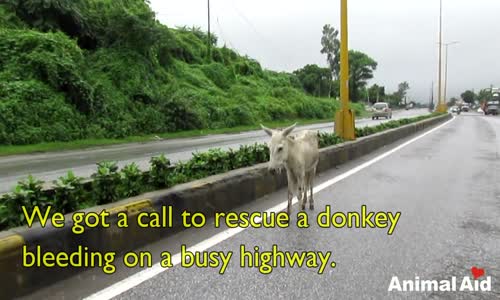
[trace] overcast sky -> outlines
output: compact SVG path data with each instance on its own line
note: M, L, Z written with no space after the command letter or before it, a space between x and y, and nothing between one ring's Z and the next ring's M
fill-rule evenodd
M246 54L258 60L264 68L279 71L293 71L307 64L326 66L326 57L320 53L322 28L327 23L340 28L340 0L311 0L307 1L283 0L211 0L211 29L219 38L219 45L226 45L242 55ZM386 86L386 92L396 91L398 82L408 81L410 85L409 97L413 100L426 103L430 96L431 82L435 82L434 94L437 94L439 6L439 0L351 0L349 4L349 48L365 52L379 63L372 83ZM448 97L459 96L464 90L485 88L492 84L500 87L500 0L443 0L443 43L459 40L459 44L449 46L448 87ZM151 0L152 7L160 21L170 27L192 25L207 29L207 0Z

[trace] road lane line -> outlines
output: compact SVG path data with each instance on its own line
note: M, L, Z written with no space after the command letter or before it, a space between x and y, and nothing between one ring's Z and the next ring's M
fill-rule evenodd
M105 299L111 299L144 282L169 269L170 268L164 268L158 263L149 268L134 274L96 293L89 296L84 300ZM452 119L406 142L352 169L329 180L313 188L313 195L372 165L386 157L398 151L433 132L434 132L446 125L455 120L455 115ZM229 228L187 249L187 251L193 252L200 251L204 251L230 238L243 231L248 228ZM276 213L285 210L287 206L287 200L265 211L267 213L274 212ZM172 256L172 265L175 266L181 263L181 252ZM294 206L298 201L295 196L292 202ZM256 224L261 222L261 218L255 218Z

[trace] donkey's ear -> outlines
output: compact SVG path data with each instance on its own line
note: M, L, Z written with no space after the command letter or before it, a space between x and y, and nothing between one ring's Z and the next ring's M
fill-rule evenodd
M261 124L260 123L261 128L270 136L274 135L273 134L273 130L266 127Z
M284 137L285 136L288 136L295 128L297 124L296 122L295 124L294 124L291 126L284 129L282 133Z

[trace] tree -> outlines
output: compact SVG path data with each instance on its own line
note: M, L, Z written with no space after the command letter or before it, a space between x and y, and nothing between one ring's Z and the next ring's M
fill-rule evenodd
M391 105L392 106L397 107L407 103L404 102L407 94L407 92L410 88L409 84L405 81L398 84L398 90L392 94L388 95L387 100Z
M407 92L409 89L410 88L408 82L407 83L406 81L399 84L398 85L398 89L397 93L399 97L401 102L402 102L403 98L405 101L405 105L406 103L406 98Z
M323 96L325 97L329 95L330 87L332 85L331 80L331 73L329 68L322 68L314 64L312 65L307 65L301 69L297 70L293 72L297 77L301 83L304 90L308 93L315 96Z
M340 42L338 38L339 32L330 25L326 24L323 28L323 35L321 40L322 48L320 52L327 55L327 61L330 68L330 71L334 79L337 80L339 76L340 70ZM331 94L331 84L330 86L330 96Z
M349 84L350 93L350 97L354 102L358 101L362 98L360 90L365 88L368 80L373 78L373 71L375 71L377 66L377 62L363 52L351 50L349 52L350 77Z
M404 81L406 82L399 83L398 86L398 90L394 93L393 102L392 104L396 106L398 106L404 103L405 104L407 92L410 88L408 82Z
M462 101L469 103L473 103L476 98L476 96L474 92L470 90L468 90L461 94Z
M385 98L385 87L374 84L368 90L369 99L372 104L377 102L377 100L380 101L380 100Z
M458 101L458 99L454 97L453 96L447 104L449 107L454 106Z
M489 89L483 89L478 93L477 98L480 102L483 102L489 100L491 93Z

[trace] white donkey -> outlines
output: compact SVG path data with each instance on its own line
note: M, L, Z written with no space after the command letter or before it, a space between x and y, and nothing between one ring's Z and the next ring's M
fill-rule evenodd
M317 134L311 131L304 131L294 136L289 135L293 131L297 124L291 126L282 130L274 130L267 128L261 124L262 129L272 138L269 144L270 154L269 169L281 171L282 166L286 169L287 173L288 187L288 203L287 212L290 216L293 195L297 196L302 209L304 211L307 200L307 192L310 191L310 209L314 210L314 203L312 189L317 166L319 161L319 140Z

